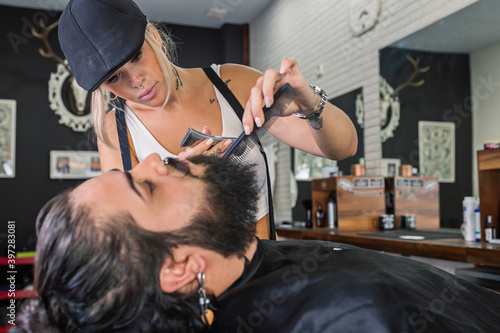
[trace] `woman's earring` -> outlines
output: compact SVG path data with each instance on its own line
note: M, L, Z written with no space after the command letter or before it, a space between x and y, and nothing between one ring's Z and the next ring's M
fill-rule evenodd
M109 95L109 99L112 101L116 100L118 96L110 92Z
M200 271L197 277L199 285L198 293L199 295L199 303L201 310L201 319L204 324L209 326L212 325L214 318L214 314L212 310L208 308L210 301L206 296L205 281L205 273Z

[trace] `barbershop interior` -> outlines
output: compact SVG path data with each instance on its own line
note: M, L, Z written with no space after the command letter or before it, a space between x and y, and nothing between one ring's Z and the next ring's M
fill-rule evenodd
M500 2L496 0L341 0L337 1L261 0L186 0L180 1L134 0L148 19L156 22L172 36L176 50L175 64L184 69L231 63L249 66L261 72L279 68L283 58L295 57L306 82L320 88L320 96L347 115L357 134L357 150L347 158L334 160L301 151L261 130L259 138L267 159L268 189L272 214L269 229L278 242L325 241L348 245L426 264L491 291L500 292L500 91ZM77 83L59 42L59 19L69 0L0 0L0 233L0 315L0 332L8 332L14 325L9 316L14 283L17 310L21 301L37 297L34 278L37 253L37 216L44 205L58 194L103 174L91 110L92 94ZM248 316L244 332L259 332L259 321Z

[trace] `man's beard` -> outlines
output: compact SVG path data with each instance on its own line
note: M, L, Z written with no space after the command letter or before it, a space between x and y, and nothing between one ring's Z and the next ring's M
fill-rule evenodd
M185 163L181 161L176 158L170 157L168 157L163 160L163 162L166 167L170 167L181 172L186 175L191 174L188 164Z
M173 232L165 233L165 236L178 245L191 245L198 246L215 251L227 257L233 255L243 256L249 246L254 239L255 232L257 204L259 196L254 165L233 164L229 161L214 157L199 155L188 159L191 163L205 165L205 171L199 178L205 183L204 196L206 201L197 206L198 211L187 226ZM168 159L168 165L186 173L186 165L179 161Z

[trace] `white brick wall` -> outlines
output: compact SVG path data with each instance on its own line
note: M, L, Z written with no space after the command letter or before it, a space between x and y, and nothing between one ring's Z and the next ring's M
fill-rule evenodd
M380 136L378 75L379 71L378 50L431 24L477 1L473 0L383 0L379 22L374 29L358 37L352 37L349 19L350 0L275 0L255 19L250 24L250 63L252 67L263 71L268 68L278 68L282 58L293 56L297 58L301 69L308 82L316 84L326 90L330 98L344 94L362 86L365 105L365 121L364 144L365 158L368 174L379 174L382 154ZM290 170L290 159L286 151L281 153L282 159L278 163L278 174ZM325 71L321 78L316 77L316 67L322 63ZM284 194L277 192L275 196L279 197Z
M499 137L500 113L498 111L498 105L500 105L500 90L496 84L486 88L484 82L490 81L496 83L500 82L500 69L498 65L500 54L500 42L481 50L471 53L470 57L471 69L471 89L473 102L472 107L473 142L472 146L473 158L473 170L477 170L477 151L484 149L484 141L497 140ZM473 171L473 196L479 196L478 173Z

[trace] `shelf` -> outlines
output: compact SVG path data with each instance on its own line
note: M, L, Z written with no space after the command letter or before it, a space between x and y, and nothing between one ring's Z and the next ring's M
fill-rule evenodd
M27 298L36 297L37 295L35 290L16 290L14 298L9 297L9 291L0 291L0 301L4 301L12 299L22 299ZM23 253L17 253L22 256L15 258L15 266L28 265L34 265L35 261L35 256L30 253L24 253L27 255L23 257ZM4 325L0 327L0 333L8 333L11 329L16 327L11 325ZM0 257L0 266L9 266L9 257Z
M8 325L6 326L0 326L0 333L6 333L10 331L10 329L11 329L16 326Z
M36 297L37 295L35 290L16 290L14 299L21 299L25 298ZM5 300L12 299L12 298L8 296L9 292L10 291L0 291L0 300Z
M33 265L35 261L35 257L24 257L20 258L15 258L15 265ZM4 266L8 265L8 261L14 259L8 259L8 257L0 257L0 266Z
M485 150L481 150L477 152L478 164L478 169L479 171L488 170L499 170L500 168L500 149L489 149Z

